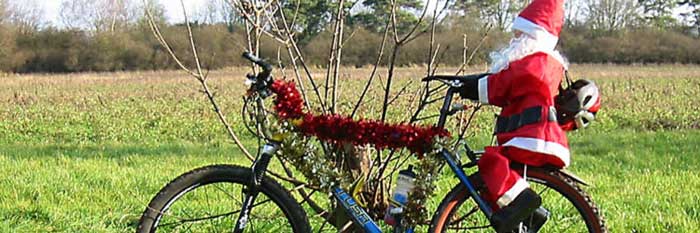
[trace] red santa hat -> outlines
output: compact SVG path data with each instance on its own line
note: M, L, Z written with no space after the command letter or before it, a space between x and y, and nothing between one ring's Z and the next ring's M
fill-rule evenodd
M563 8L564 0L533 0L530 5L526 7L514 21L512 28L514 30L518 30L536 39L544 46L553 50L558 41L562 26L564 22L564 10Z

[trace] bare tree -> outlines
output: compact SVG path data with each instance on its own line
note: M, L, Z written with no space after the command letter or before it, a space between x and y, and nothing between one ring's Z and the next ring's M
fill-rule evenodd
M521 9L529 3L529 1L513 0L465 0L463 1L456 1L454 5L455 8L463 12L478 12L480 16L485 22L490 24L501 30L505 30L510 27L511 23Z
M210 24L223 23L228 25L237 21L238 17L234 8L225 0L206 0L206 2L198 12L197 11L194 19L200 23Z
M3 12L6 16L10 23L14 25L20 33L27 33L37 31L41 26L45 24L44 13L43 9L36 0L32 0L20 1L16 0L14 1L4 1L6 11Z
M588 25L594 30L610 32L622 29L632 24L637 15L636 11L637 7L636 1L624 0L593 0L588 2L587 8L588 14Z
M0 24L3 24L8 22L9 9L8 2L7 0L0 0Z
M113 32L122 27L135 20L136 6L132 1L128 0L65 0L61 3L60 14L60 19L65 26L70 28L91 30L99 32L104 31L109 31Z
M695 37L700 37L700 0L682 0L678 2L679 6L684 8L687 10L680 15L684 17L684 21L693 29L691 32Z
M585 22L585 13L586 15L585 1L577 0L569 0L565 2L565 25L569 27L578 26Z

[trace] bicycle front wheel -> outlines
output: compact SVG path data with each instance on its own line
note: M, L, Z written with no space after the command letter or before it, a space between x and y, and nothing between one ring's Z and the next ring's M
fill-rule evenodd
M527 179L530 187L542 197L542 206L552 214L539 232L583 232L598 233L607 232L602 215L587 193L578 186L574 181L557 170L551 170L529 167L527 171ZM464 185L458 184L445 197L438 208L431 222L430 232L494 232L488 220L474 202L470 202L468 193ZM527 232L527 223L521 224L522 232ZM517 169L522 176L522 168ZM528 222L527 218L524 222Z
M252 176L251 170L240 166L224 165L215 165L196 169L182 175L171 182L158 193L151 201L141 217L137 232L232 232L238 220L245 194ZM259 193L256 198L243 232L310 232L310 227L305 212L281 185L266 176L259 187Z

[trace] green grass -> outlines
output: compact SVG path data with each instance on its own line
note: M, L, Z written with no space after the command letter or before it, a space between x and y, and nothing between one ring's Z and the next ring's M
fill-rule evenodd
M700 141L700 130L684 131L637 132L633 131L575 136L571 138L574 156L572 170L593 184L587 188L602 209L608 221L611 232L695 232L700 223L700 195L697 191L700 186L700 161L696 158L700 147L697 142Z
M0 84L0 155L0 182L0 232L130 232L149 200L168 182L184 172L202 166L223 163L249 165L248 161L230 143L211 108L190 78L174 72L64 75L4 76ZM700 94L700 66L616 66L580 65L573 67L576 76L596 79L604 94L603 109L591 129L571 134L570 140L574 155L571 170L592 184L587 189L602 209L612 232L695 232L700 223L700 161L696 159L700 146L700 107L695 100ZM211 81L222 107L237 132L244 132L239 116L243 71L239 70L213 71ZM342 83L339 109L344 113L349 112L369 69L349 70ZM494 108L487 108L478 115L471 132L478 147L486 145L492 125ZM358 116L375 119L379 117L381 84L375 83L367 98L368 103L360 109ZM419 86L417 80L425 68L401 68L394 89L409 85L407 93L413 93ZM398 122L407 119L406 109L412 109L410 94L398 99L389 110L389 121ZM448 174L443 174L436 191L437 196L428 203L431 212L441 197L457 182ZM241 134L245 144L251 149L256 144L250 135Z
M133 225L148 202L163 185L181 173L197 167L213 164L249 164L233 147L195 144L170 144L148 145L121 144L103 145L49 145L15 144L4 146L0 148L0 185L5 188L0 194L0 217L3 221L0 231L6 232L16 230L22 232L51 231L70 232L116 232L133 231ZM602 133L578 134L571 137L574 154L572 171L592 184L587 189L602 209L612 232L692 232L700 223L700 195L696 192L700 184L700 162L696 158L699 147L696 142L700 140L700 131L682 131L645 132L625 131L615 134ZM437 196L430 208L449 190L455 181L447 177L439 184Z

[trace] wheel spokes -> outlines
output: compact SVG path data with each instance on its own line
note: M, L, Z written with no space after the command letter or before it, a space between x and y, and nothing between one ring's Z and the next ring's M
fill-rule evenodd
M234 227L237 217L241 211L241 206L242 187L230 186L223 186L220 184L212 184L210 185L202 186L183 195L177 199L171 207L166 210L158 213L162 218L159 228L168 231L190 232L211 231L228 231ZM270 198L261 193L255 201L251 208L246 229L255 232L255 229L269 229L286 226L277 226L279 225L290 224L276 221L283 214ZM238 207L232 210L232 207Z

